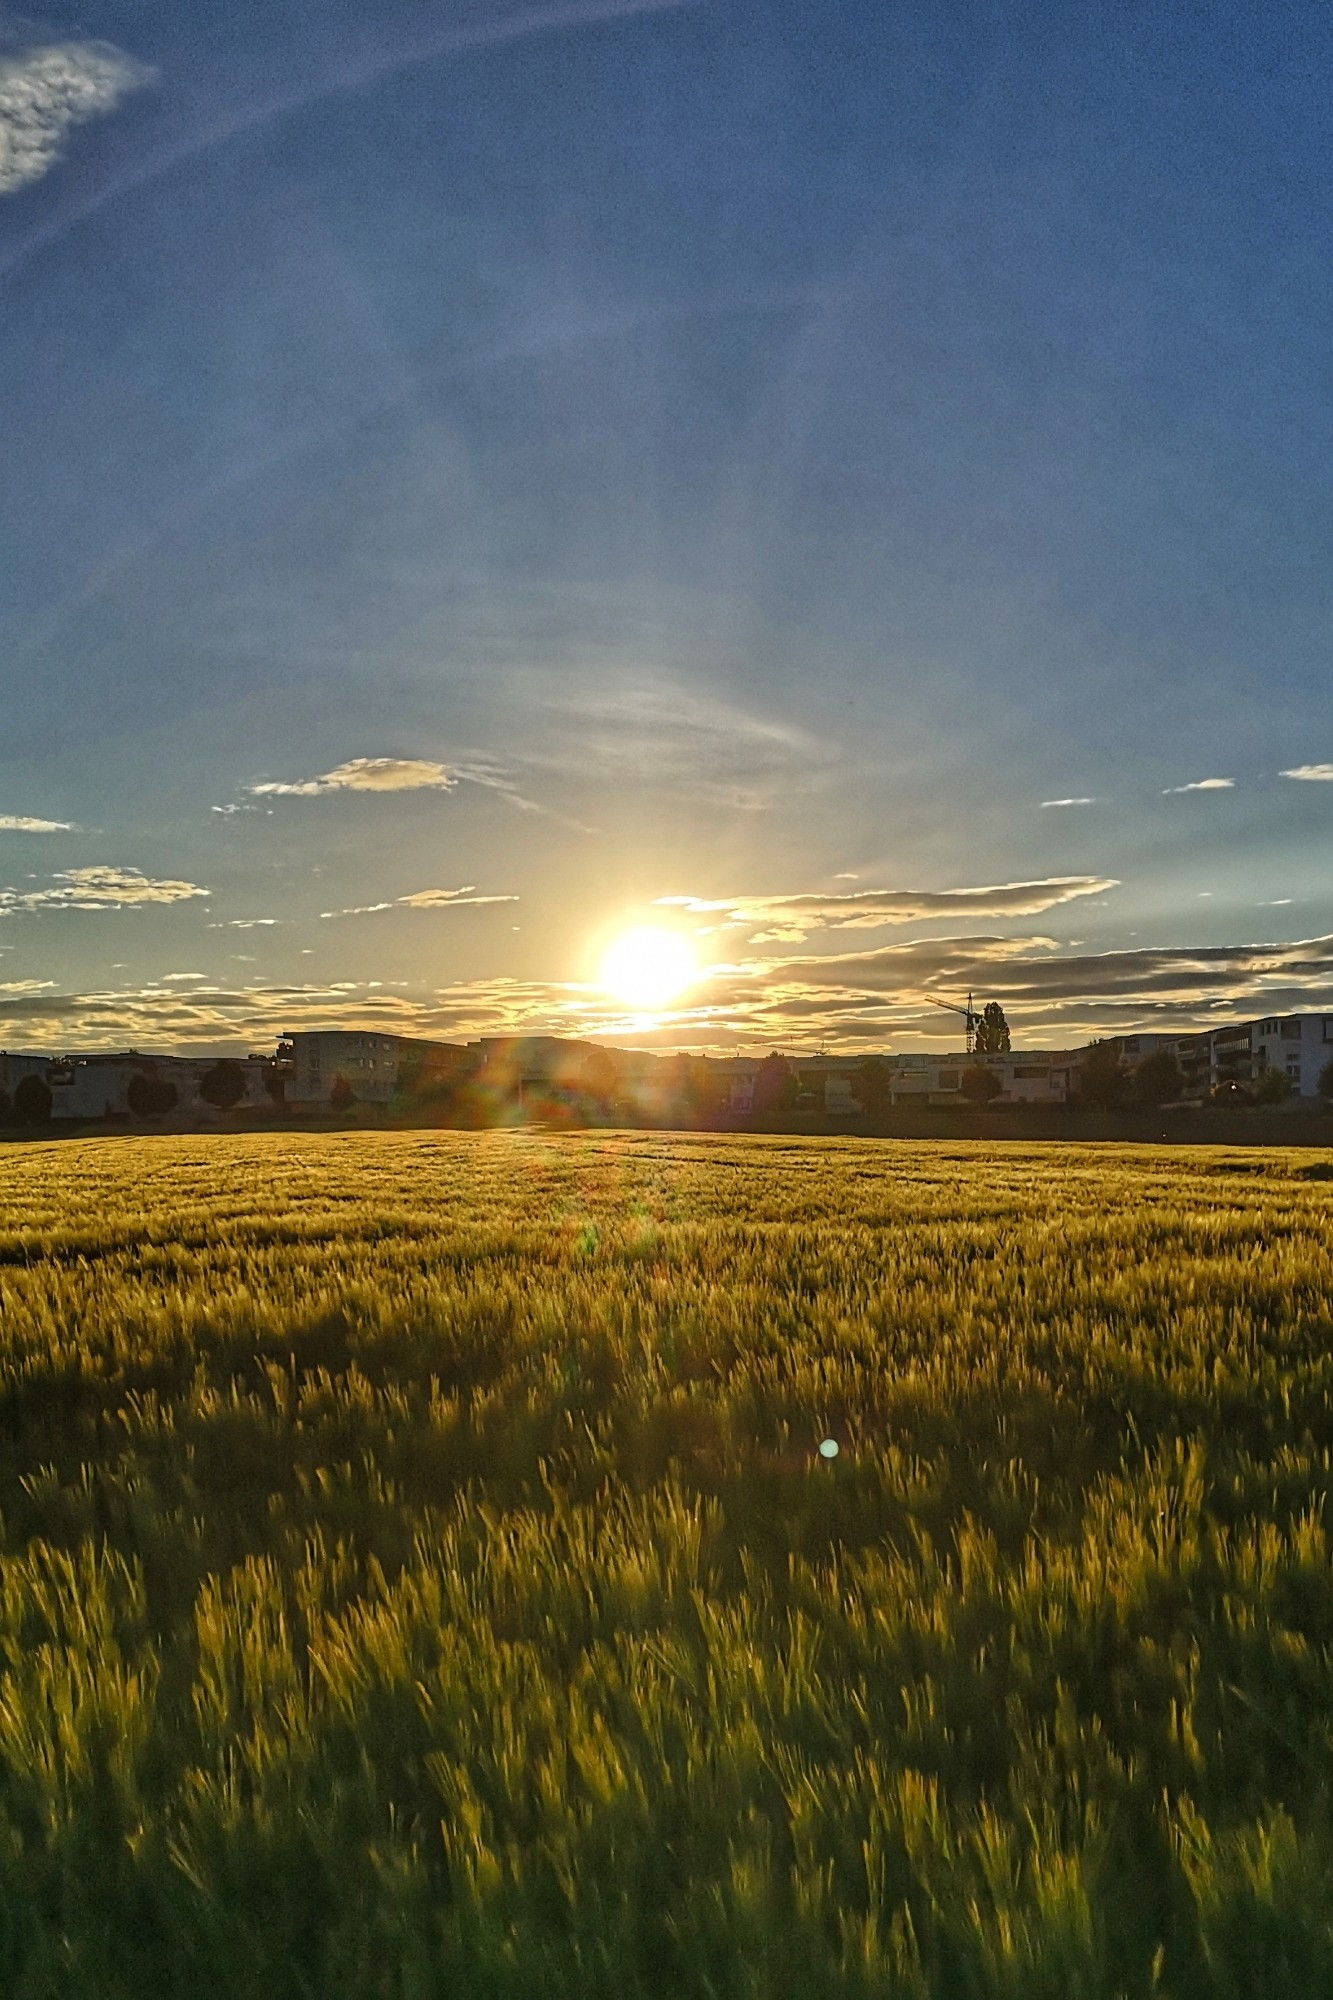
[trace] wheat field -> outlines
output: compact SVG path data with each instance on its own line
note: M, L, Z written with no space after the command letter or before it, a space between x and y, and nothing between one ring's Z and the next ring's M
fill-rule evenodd
M8 1147L0 1156L0 1991L12 1997L383 2000L769 2000L1100 2000L1152 1994L1211 2000L1333 1992L1333 1515L1333 1159L1317 1154L628 1135L416 1134L103 1139Z

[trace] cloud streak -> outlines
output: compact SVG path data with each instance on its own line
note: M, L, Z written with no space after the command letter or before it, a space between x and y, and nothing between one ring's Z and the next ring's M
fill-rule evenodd
M1166 796L1234 789L1235 779L1224 777L1210 777L1198 781L1194 781L1175 787L1165 788L1162 795Z
M51 886L24 892L11 888L0 889L0 916L57 909L99 910L174 903L210 895L210 890L185 881L149 878L136 869L101 864L57 873Z
M268 797L307 797L351 791L381 793L431 789L450 790L457 781L455 775L438 762L432 760L381 756L354 758L315 778L292 781L264 781L246 787L252 795Z
M1113 878L1070 876L1033 881L935 891L885 889L860 891L830 896L817 894L709 899L675 895L656 899L659 906L678 907L691 914L720 915L726 924L770 926L760 939L797 940L813 930L880 927L944 917L1015 917L1037 915L1081 897L1103 894L1120 885Z
M512 894L477 894L472 885L456 889L429 888L368 905L321 912L321 919L328 919L375 913L396 908L421 909L446 909L518 902L519 898Z
M0 815L0 832L15 832L29 834L43 834L76 830L73 823L49 820L22 815Z
M65 43L28 49L23 54L0 62L0 197L40 180L59 161L71 128L112 111L126 96L150 82L154 73L107 43Z
M1304 765L1284 770L1279 774L1285 778L1299 781L1316 782L1333 782L1333 763L1317 763Z

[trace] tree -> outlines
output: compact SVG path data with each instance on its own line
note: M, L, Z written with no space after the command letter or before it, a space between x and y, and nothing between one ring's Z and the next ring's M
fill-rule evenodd
M602 1115L609 1115L621 1090L622 1079L620 1066L613 1052L601 1047L593 1047L584 1058L579 1072L579 1087Z
M334 1077L330 1091L330 1107L334 1112L343 1113L350 1109L356 1100L352 1085L345 1076L339 1074Z
M986 1004L975 1030L974 1048L977 1055L1009 1053L1011 1049L1011 1033L1001 1005L993 1001Z
M1164 1049L1149 1055L1138 1066L1133 1075L1134 1096L1139 1106L1152 1109L1177 1101L1184 1092L1184 1076L1175 1052Z
M233 1060L223 1059L205 1073L199 1084L199 1096L206 1103L223 1111L233 1110L245 1095L245 1076L240 1064Z
M1283 1102L1291 1095L1291 1084L1285 1072L1265 1064L1260 1070L1253 1086L1253 1100L1256 1104L1271 1105Z
M664 1114L670 1119L691 1119L700 1115L705 1106L707 1087L705 1059L693 1057L681 1051L662 1058L656 1074L659 1087L659 1103Z
M1093 1041L1089 1046L1078 1076L1078 1097L1087 1105L1100 1109L1115 1109L1124 1103L1129 1088L1129 1077L1115 1044L1105 1041Z
M796 1073L789 1059L775 1050L762 1060L755 1078L753 1108L756 1117L780 1117L792 1115L797 1108L800 1090Z
M865 1057L857 1064L853 1084L854 1093L866 1115L875 1118L882 1116L892 1105L892 1070L882 1057L870 1055Z
M1333 1057L1322 1070L1318 1080L1317 1087L1319 1095L1326 1100L1333 1101Z
M980 1107L989 1103L1003 1092L1003 1081L986 1065L974 1065L964 1070L960 1080L960 1091L971 1103Z
M52 1094L50 1088L41 1076L33 1073L21 1078L14 1092L13 1111L20 1124L35 1125L50 1121L52 1110Z
M138 1072L131 1078L127 1088L126 1099L129 1110L136 1117L163 1116L177 1106L179 1095L176 1085L167 1079L155 1077L145 1072Z

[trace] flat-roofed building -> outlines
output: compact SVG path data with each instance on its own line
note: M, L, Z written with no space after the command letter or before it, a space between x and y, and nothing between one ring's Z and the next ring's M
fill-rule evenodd
M355 1103L384 1107L393 1097L405 1065L413 1061L449 1067L463 1063L467 1052L459 1045L371 1030L313 1030L292 1032L282 1039L291 1050L287 1100L297 1110L330 1108L340 1079L348 1088Z
M1318 1094L1321 1075L1333 1058L1333 1014L1289 1014L1262 1018L1250 1025L1250 1040L1253 1074L1257 1077L1265 1068L1275 1070L1286 1077L1294 1095L1313 1098Z

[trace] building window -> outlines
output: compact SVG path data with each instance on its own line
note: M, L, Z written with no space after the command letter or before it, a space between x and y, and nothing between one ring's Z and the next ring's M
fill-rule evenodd
M1302 1025L1301 1021L1298 1017L1283 1022L1281 1026L1281 1036L1284 1041L1301 1041Z

